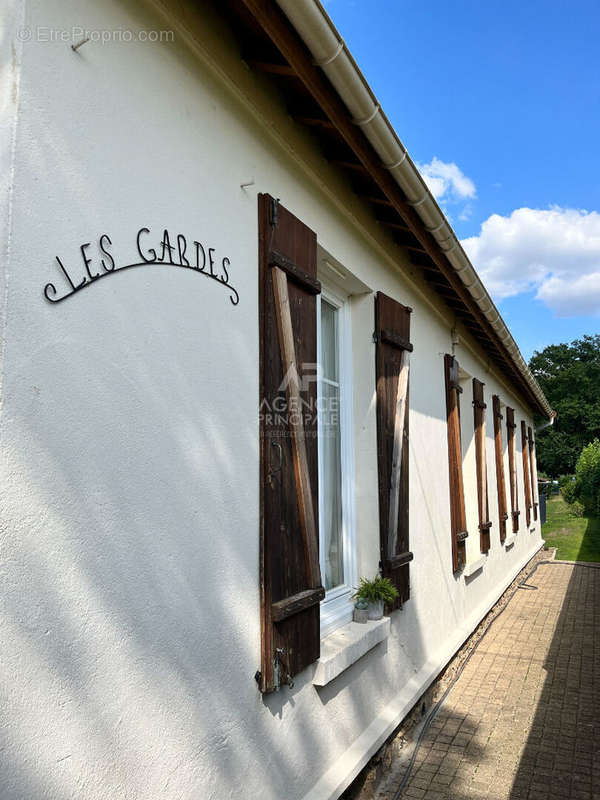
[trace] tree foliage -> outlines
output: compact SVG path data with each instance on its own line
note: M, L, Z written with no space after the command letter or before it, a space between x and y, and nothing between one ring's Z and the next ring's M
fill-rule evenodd
M536 449L539 467L554 478L561 474L574 472L576 462L584 446L600 436L600 335L583 337L568 344L550 345L540 352L536 351L529 362L529 366L553 408L557 411L557 418L553 427L541 431L536 438Z
M596 439L584 447L577 461L575 470L576 482L579 497L587 513L600 514L600 440Z

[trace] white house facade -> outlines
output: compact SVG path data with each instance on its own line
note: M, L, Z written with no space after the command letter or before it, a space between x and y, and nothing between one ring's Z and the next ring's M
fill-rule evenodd
M312 800L339 797L542 543L536 491L534 412L550 417L550 408L464 253L317 0L134 3L123 0L6 0L2 31L1 402L0 608L2 713L0 798L161 798ZM379 622L354 623L352 595L359 580L382 572L400 589L400 599Z

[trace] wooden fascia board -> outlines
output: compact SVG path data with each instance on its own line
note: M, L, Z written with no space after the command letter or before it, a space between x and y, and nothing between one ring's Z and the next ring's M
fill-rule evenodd
M298 77L360 162L361 168L370 175L415 236L441 273L476 320L487 337L496 343L505 369L529 399L533 406L545 413L532 390L517 368L501 340L460 279L432 236L426 229L416 211L408 204L401 189L379 158L358 126L353 123L349 112L340 97L319 68L314 64L310 53L299 35L273 0L241 0L296 73ZM354 169L358 166L348 163Z

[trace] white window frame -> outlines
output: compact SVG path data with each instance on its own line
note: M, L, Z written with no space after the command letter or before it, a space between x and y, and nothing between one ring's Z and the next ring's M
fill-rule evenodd
M354 455L351 321L349 297L338 288L322 283L322 292L317 297L317 346L319 359L321 351L321 297L338 310L338 355L340 394L340 444L342 496L342 534L344 577L344 584L328 591L321 605L321 638L352 620L353 606L352 595L357 584L356 561L356 539L354 489ZM319 445L319 526L322 530L322 509L323 483L322 450ZM320 546L320 564L323 577L325 568L323 549ZM318 441L322 441L322 426L320 416L318 422ZM321 384L319 380L316 388L320 399Z

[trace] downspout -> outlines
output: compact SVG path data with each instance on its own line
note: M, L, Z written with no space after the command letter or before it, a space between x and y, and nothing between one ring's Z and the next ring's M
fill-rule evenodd
M386 116L336 29L318 0L276 0L309 49L317 66L321 68L352 115L353 121L363 132L422 220L426 228L433 236L478 306L509 353L514 363L548 416L553 414L549 404L519 351L518 347L452 229Z
M535 428L535 432L536 434L541 431L549 427L553 426L555 420L557 416L557 412L556 411L552 411L552 415L550 419L550 420Z

